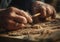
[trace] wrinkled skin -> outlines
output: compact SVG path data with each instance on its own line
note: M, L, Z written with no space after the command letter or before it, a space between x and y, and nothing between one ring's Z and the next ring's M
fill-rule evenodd
M50 5L42 2L41 1L37 1L33 3L32 8L33 6L32 12L34 15L38 13L40 13L39 17L38 15L37 17L38 17L40 21L49 21L54 20L56 16L55 17L56 12L53 6ZM36 18L35 16L34 18Z
M30 15L28 15L30 14L22 10L18 9L14 7L9 7L11 8L4 9L0 9L0 27L4 28L8 30L16 30L25 26L26 23L32 23L32 19Z

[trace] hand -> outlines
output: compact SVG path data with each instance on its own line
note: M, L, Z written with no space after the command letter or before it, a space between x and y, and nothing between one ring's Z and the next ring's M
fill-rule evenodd
M2 27L9 30L16 30L25 26L26 23L31 23L32 21L32 19L30 15L28 15L30 14L22 10L20 10L14 7L12 7L2 10L0 10L0 27Z
M50 5L42 2L40 1L36 1L35 4L34 2L32 7L33 7L32 11L33 9L33 14L35 14L40 13L39 17L41 21L45 21L46 20L50 21L55 19L56 15L55 17L56 12L53 6Z

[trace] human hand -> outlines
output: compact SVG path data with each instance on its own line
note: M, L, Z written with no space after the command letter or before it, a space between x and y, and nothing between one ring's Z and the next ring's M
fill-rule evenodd
M5 29L12 30L16 30L25 26L26 23L31 23L32 21L32 19L30 15L28 15L30 14L22 10L20 10L14 7L10 7L10 8L5 9L1 11L0 12L0 27L7 28Z
M33 7L32 11L34 15L35 14L40 13L39 17L41 21L46 21L44 20L50 21L55 19L56 15L55 16L56 12L53 6L50 5L42 2L41 1L37 1L35 2L34 2L32 7Z

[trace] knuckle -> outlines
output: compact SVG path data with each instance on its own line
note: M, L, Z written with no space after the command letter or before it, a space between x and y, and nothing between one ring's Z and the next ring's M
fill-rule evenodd
M42 9L45 10L46 10L46 7L42 6Z
M10 12L14 11L14 7L9 7L7 10L11 11Z
M15 12L13 12L11 13L10 14L11 17L16 17L17 15L16 16Z
M22 21L23 23L27 23L27 19L24 17L22 17Z
M10 7L8 8L13 9L15 7Z
M21 23L27 23L27 19L25 17L21 16L17 16L16 18L15 16L15 21Z

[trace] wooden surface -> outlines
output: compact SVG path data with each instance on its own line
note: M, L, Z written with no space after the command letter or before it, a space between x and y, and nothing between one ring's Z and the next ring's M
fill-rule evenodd
M41 23L33 25L35 27L28 27L24 29L20 29L16 31L12 31L7 33L1 34L0 35L0 41L3 42L60 42L60 18L58 16L60 15L56 16L58 17L56 20L56 21L49 22Z

